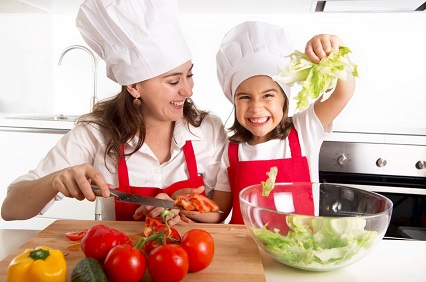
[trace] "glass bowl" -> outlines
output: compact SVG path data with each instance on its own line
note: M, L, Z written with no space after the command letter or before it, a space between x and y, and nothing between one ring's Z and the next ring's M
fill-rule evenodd
M305 183L276 183L274 187L268 196L262 196L262 185L254 185L243 189L239 194L242 216L247 229L260 248L276 260L291 267L313 271L328 271L344 267L354 263L367 255L383 238L389 225L393 206L392 201L382 195L364 190L335 184Z

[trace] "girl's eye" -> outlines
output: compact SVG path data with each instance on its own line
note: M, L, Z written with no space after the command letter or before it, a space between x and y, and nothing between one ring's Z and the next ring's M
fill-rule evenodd
M265 98L274 97L274 95L270 93L268 93L264 95Z
M240 100L244 100L249 99L251 98L247 95L242 95L237 98Z
M177 85L179 82L179 80L175 81L173 81L168 84L174 85Z
M192 74L188 74L187 77L187 78L191 78L195 75L191 73Z

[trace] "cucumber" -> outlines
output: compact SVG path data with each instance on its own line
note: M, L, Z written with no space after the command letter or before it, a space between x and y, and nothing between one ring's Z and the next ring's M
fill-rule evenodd
M108 280L104 272L102 267L98 261L93 258L84 258L78 262L72 271L71 278L71 282L107 282Z

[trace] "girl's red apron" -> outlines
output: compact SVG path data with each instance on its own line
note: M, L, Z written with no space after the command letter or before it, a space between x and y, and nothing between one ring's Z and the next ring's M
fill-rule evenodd
M230 223L237 224L244 224L240 207L239 194L242 189L252 185L259 184L267 179L266 172L269 172L271 167L276 166L278 171L276 182L311 182L307 158L302 156L297 131L293 127L290 132L288 139L292 157L287 159L260 160L248 161L238 161L238 144L231 142L229 145L228 153L230 165L228 169L228 174L232 193L233 205L232 217ZM295 213L314 215L313 199L311 186L309 185L304 189L297 189L300 191L292 191L295 211Z
M159 192L166 193L171 196L177 191L184 188L197 188L204 185L203 179L201 175L198 175L197 165L191 141L186 141L186 143L183 147L184 154L189 174L189 179L187 180L177 182L168 187L163 189L151 187L134 187L129 185L128 171L125 159L123 156L118 163L118 180L119 186L117 190L127 193L135 194L143 196L155 197ZM129 221L134 220L133 215L135 211L140 205L120 202L115 200L115 208L116 220L121 221Z

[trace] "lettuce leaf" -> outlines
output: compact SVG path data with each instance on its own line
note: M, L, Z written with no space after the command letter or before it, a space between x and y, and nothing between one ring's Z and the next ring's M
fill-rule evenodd
M265 182L263 181L261 182L262 188L262 196L269 196L270 193L274 187L278 170L277 167L271 167L269 172L266 172L266 174L268 177L268 178Z
M378 237L376 231L363 230L366 224L366 220L360 217L340 218L311 217L296 215L289 215L287 218L287 224L291 229L286 236L282 235L279 230L272 231L267 229L268 224L260 228L252 228L253 233L268 252L275 255L278 260L300 268L307 269L326 270L334 268L337 264L350 264L352 259L355 261L372 246Z
M316 99L321 95L323 95L323 101L327 99L332 94L337 83L338 79L347 80L349 72L354 76L359 77L357 65L350 62L345 56L352 51L348 47L340 46L338 53L333 49L327 58L323 58L319 63L312 63L305 54L297 50L289 55L290 59L290 63L282 69L278 75L274 77L274 80L283 82L291 87L296 83L302 85L302 89L295 98L298 102L297 105L297 109L302 110L308 107L311 99Z

